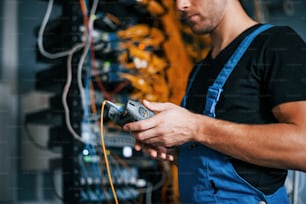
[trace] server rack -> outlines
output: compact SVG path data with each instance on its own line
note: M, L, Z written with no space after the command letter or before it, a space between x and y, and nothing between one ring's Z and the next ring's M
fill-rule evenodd
M27 115L27 121L39 123L46 120L51 126L49 134L49 148L60 147L62 152L63 203L113 203L116 199L121 203L178 203L177 184L173 175L174 168L171 164L154 160L141 152L134 152L133 147L134 139L127 133L122 131L111 122L105 118L105 136L104 140L108 150L104 152L100 142L101 132L98 123L103 115L99 109L103 100L113 100L117 102L124 103L130 98L178 102L180 95L176 86L183 87L193 63L206 54L209 41L205 38L191 35L177 17L173 2L167 1L145 1L141 2L130 0L75 0L59 1L49 0L49 5L42 25L36 31L38 38L37 60L51 65L48 69L36 73L36 90L51 92L55 95L49 99L51 108ZM61 15L50 20L53 3L61 8ZM110 159L111 177L108 172L104 154ZM181 57L180 67L174 65L178 55ZM141 81L152 83L145 85L137 83ZM174 80L181 76L180 81ZM45 26L43 34L41 27ZM195 52L200 48L201 52Z

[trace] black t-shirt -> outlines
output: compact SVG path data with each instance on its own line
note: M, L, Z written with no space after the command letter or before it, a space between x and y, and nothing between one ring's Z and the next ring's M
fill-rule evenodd
M282 26L274 26L256 37L239 62L233 71L225 84L219 101L216 107L216 118L239 123L250 124L264 124L277 122L272 113L272 108L279 104L292 101L306 100L306 46L304 41L299 37L295 31L288 27ZM199 113L203 113L206 100L206 95L208 88L214 81L220 71L243 39L250 33L260 25L256 25L246 30L224 49L218 55L215 59L212 59L210 54L200 63L201 68L192 85L187 100L186 107L193 112ZM232 159L232 163L238 174L260 190L267 194L271 194L284 183L287 174L286 170L266 168L247 163L236 159Z

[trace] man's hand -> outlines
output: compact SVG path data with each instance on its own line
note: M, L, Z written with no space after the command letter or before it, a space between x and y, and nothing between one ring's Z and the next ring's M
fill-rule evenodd
M157 113L157 114L152 117L148 119L142 120L135 122L125 124L123 128L126 131L130 131L133 136L139 141L143 144L152 145L155 147L159 146L168 148L178 146L185 143L193 140L192 136L193 136L196 129L193 125L193 121L196 119L195 115L186 109L171 103L161 103L144 101L144 105L149 109ZM154 151L150 151L155 155ZM135 147L139 148L138 146Z
M150 155L152 158L162 160L164 161L168 161L176 163L177 155L177 153L175 148L167 148L160 146L155 146L147 144L145 144L139 141L136 141L135 146L134 146L136 151L142 151Z

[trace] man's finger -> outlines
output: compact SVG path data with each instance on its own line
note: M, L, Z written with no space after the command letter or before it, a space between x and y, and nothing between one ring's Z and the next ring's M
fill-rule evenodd
M175 107L175 105L170 103L166 103L154 102L150 102L146 100L143 100L143 104L149 109L155 112L161 112L171 108Z

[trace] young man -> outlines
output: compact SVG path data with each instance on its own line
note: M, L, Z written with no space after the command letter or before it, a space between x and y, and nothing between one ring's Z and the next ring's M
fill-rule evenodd
M182 203L212 203L251 204L259 203L284 204L289 203L284 185L288 169L306 170L306 44L290 27L274 26L261 31L254 38L243 53L226 80L216 100L210 101L211 92L208 91L218 76L225 64L233 64L230 59L243 41L262 26L247 15L238 0L177 0L177 7L183 14L195 34L209 34L212 41L212 48L207 57L196 66L190 76L189 84L182 105L178 106L170 103L156 103L144 101L145 106L158 114L146 120L125 124L124 129L131 132L137 140L135 147L138 151L142 149L153 157L168 160L174 160L174 153L167 147L177 147L178 151L177 159L179 172L180 195Z

